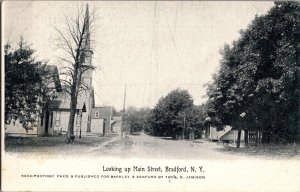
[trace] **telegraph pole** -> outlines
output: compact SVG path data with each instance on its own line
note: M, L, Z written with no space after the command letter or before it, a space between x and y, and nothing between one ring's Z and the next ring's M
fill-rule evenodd
M124 96L123 107L122 117L121 132L121 139L123 139L124 132L124 128L125 124L124 121L125 109L126 95L126 89L127 85L125 84Z
M182 138L184 141L184 136L185 134L184 135L185 129L186 124L185 126L186 122L185 124L186 121L186 115L184 111L183 116L183 124L184 124L182 132Z

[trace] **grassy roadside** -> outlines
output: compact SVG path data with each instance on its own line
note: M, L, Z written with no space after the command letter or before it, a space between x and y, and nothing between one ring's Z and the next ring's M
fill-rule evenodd
M245 155L255 157L265 157L273 159L277 159L285 158L283 159L290 158L295 158L300 159L300 145L298 144L259 144L261 145L253 146L249 145L251 146L241 148L237 148L230 146L226 146L225 144L223 148L220 148L217 150L226 153L234 154L239 155Z
M5 138L5 152L28 153L74 153L78 153L79 151L83 151L91 148L92 147L96 147L100 145L105 142L112 140L112 138L117 137L117 135L111 135L103 137L93 136L83 137L80 139L76 137L74 143L67 144L66 141L65 136L53 137L9 137Z
M173 154L176 159L179 154L194 154L188 158L195 158L203 156L203 158L211 158L213 159L225 156L237 157L241 156L248 157L268 159L300 159L300 144L263 144L256 146L243 147L238 149L230 145L224 145L220 143L216 143L205 141L197 141L192 142L186 141L167 140L159 138L137 136L133 136L121 141L118 135L110 135L103 137L96 137L98 136L88 137L76 138L74 143L67 144L64 136L56 137L22 137L24 138L8 137L5 140L5 152L26 155L44 155L42 154L51 155L92 155L124 157L135 155L133 157L148 156L156 155L160 153L164 154ZM215 154L213 152L221 152Z

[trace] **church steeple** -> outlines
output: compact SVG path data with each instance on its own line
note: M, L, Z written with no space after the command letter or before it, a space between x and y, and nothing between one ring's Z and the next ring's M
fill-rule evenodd
M93 51L91 50L90 39L90 20L89 7L87 3L86 8L86 10L84 20L84 26L83 45L84 51L82 65L87 67L88 69L82 74L82 78L84 86L90 89L92 88L92 70L93 72L91 65L92 67L92 59Z
M85 27L84 32L84 47L86 51L87 49L87 51L91 49L90 44L90 33L89 26L90 28L89 24L90 26L89 19L90 15L89 14L89 7L87 3L86 8L86 10L84 23Z

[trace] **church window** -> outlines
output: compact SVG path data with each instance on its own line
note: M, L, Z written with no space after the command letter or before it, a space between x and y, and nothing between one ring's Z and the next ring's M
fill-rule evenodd
M56 126L60 126L60 122L61 114L60 112L56 112L56 116L55 123Z

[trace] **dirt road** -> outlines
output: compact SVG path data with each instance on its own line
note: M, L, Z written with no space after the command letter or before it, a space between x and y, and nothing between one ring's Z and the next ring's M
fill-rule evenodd
M122 140L117 140L110 142L103 146L98 147L91 151L88 152L93 155L99 155L117 157L132 158L130 157L139 158L143 158L166 159L170 158L181 159L216 159L220 158L225 159L242 159L247 157L243 155L235 155L228 153L222 152L223 146L220 144L203 140L187 141L189 140L173 140L169 138L165 138L157 137L150 136L144 133L139 134L141 135L129 135Z
M216 160L220 159L225 160L240 160L252 158L269 159L276 159L280 158L287 159L300 159L300 145L272 145L251 147L247 148L236 149L232 147L225 146L221 143L211 142L204 140L196 140L192 141L186 140L173 140L169 138L155 137L142 133L138 135L129 135L121 140L120 135L110 135L103 137L84 137L80 139L76 139L74 143L70 144L66 144L64 137L50 137L20 138L18 139L14 138L6 139L5 144L5 152L26 155L30 155L63 156L79 156L77 155L88 157L92 156L99 157L134 158L159 159L172 159L201 160Z

